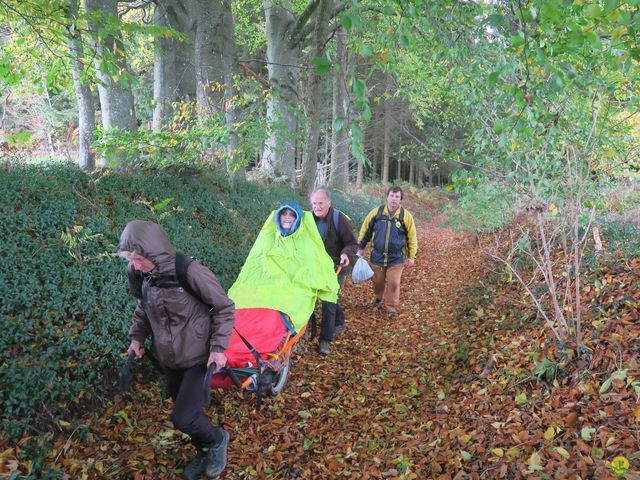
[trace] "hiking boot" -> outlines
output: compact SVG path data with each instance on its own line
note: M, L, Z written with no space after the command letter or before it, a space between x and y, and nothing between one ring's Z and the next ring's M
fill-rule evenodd
M227 462L227 451L230 439L228 431L222 430L222 440L218 446L210 447L206 453L205 472L208 478L214 478L220 475L226 466Z
M373 303L373 305L374 309L378 309L382 307L383 306L383 302L382 299L376 299Z
M342 324L335 327L334 336L335 337L337 337L344 333L346 329L346 325L344 324Z
M398 317L398 312L394 311L389 311L388 313L388 317L390 318L394 318Z
M319 353L323 354L324 355L329 355L330 353L330 342L326 341L320 341L319 346Z
M205 473L206 468L207 452L202 449L198 449L196 454L188 463L184 469L183 474L183 480L195 480L199 479L201 475Z

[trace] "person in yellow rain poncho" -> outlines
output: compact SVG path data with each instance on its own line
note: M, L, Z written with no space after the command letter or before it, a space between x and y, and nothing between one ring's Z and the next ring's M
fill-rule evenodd
M327 253L311 212L304 212L297 203L287 202L271 213L262 228L235 282L227 293L234 302L237 309L250 308L268 308L280 311L288 315L295 330L299 331L308 321L314 309L317 298L329 302L336 302L339 286L332 259Z

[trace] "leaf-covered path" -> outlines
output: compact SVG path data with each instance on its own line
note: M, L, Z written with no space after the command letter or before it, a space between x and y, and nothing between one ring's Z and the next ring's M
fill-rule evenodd
M347 319L348 330L332 344L332 355L325 357L317 354L315 341L306 341L297 349L288 386L279 397L268 399L261 412L257 414L253 397L246 392L227 390L218 392L219 407L211 412L231 433L229 464L222 478L291 478L308 479L331 478L429 478L457 457L454 453L438 450L439 429L448 415L446 403L455 379L465 375L456 366L458 334L454 312L464 300L465 289L476 281L482 257L468 237L457 235L432 223L419 228L419 253L416 267L405 271L403 278L401 314L397 319L389 319L383 311L376 311L370 306L373 299L370 284L355 285L347 281L341 295ZM161 403L158 385L138 383L132 397L117 398L100 418L95 418L84 442L72 436L58 444L52 460L73 478L176 478L175 469L184 464L192 450L168 420L169 402ZM451 424L468 422L464 417L446 420Z
M640 414L634 382L614 379L604 393L601 385L619 365L633 365L638 336L637 311L622 308L614 289L625 287L626 299L640 299L638 278L626 270L618 278L607 273L600 288L585 287L585 301L599 302L599 309L615 308L620 314L605 325L606 335L600 340L594 331L591 362L549 384L536 383L531 373L533 352L539 355L546 340L541 325L532 320L515 285L488 285L483 257L472 237L439 227L435 221L419 226L419 252L416 268L404 271L400 315L395 320L372 308L371 284L355 285L347 281L341 293L347 319L347 331L333 343L330 357L317 354L317 341L304 340L296 348L289 382L282 394L268 399L257 413L253 395L236 389L217 391L218 406L210 408L213 418L231 432L228 466L222 479L422 479L611 478L611 461L622 454L634 462L638 455ZM138 379L131 394L116 397L101 414L88 414L77 427L63 421L47 462L63 471L67 479L179 479L181 469L193 452L186 439L169 423L170 402L161 400L161 381ZM623 479L637 479L633 463ZM633 380L639 368L630 369L627 378ZM2 453L6 458L16 456L16 450Z

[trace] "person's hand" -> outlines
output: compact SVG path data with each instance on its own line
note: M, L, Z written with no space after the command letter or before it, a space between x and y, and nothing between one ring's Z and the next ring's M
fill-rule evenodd
M356 256L362 257L364 254L364 250L362 249L358 249L356 254L358 255Z
M340 257L340 266L343 267L343 268L348 266L350 262L349 257L345 254L341 254Z
M227 356L222 352L210 352L210 354L207 363L207 369L212 363L216 363L216 369L214 373L220 372L222 368L226 366L227 362Z
M131 340L131 344L128 348L127 353L128 355L131 351L135 352L136 358L139 359L144 355L144 348L141 347L141 345L140 341L136 340Z
M415 259L411 258L409 258L405 260L405 265L410 268L415 266Z

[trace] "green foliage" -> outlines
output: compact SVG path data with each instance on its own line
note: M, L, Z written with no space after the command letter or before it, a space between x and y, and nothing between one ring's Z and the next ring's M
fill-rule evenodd
M601 234L607 243L608 249L614 252L618 250L624 253L625 257L630 258L635 258L640 257L640 223L638 220L634 221L609 216L601 225Z
M495 231L507 225L514 216L514 197L513 192L508 190L503 183L480 175L475 175L468 172L455 172L452 177L451 189L459 195L458 201L445 206L445 212L449 218L449 222L453 227L474 230L480 232Z
M105 132L102 128L98 128L94 145L98 154L107 159L114 157L125 159L119 166L134 167L162 167L175 166L203 168L209 166L224 166L229 163L236 169L246 166L253 160L256 151L260 149L266 135L265 119L261 116L265 100L253 89L246 89L234 98L236 106L242 108L242 118L229 128L223 114L212 114L201 120L197 118L196 105L192 102L179 102L174 105L174 116L170 124L162 131L155 131L148 128L141 128L135 132L114 130ZM236 135L239 140L233 151L229 147L232 135Z
M548 383L552 382L556 376L556 372L558 367L556 363L552 362L545 357L540 362L535 362L532 371L533 376L539 381L544 381Z
M118 236L127 222L134 219L152 220L162 224L177 249L201 258L216 274L225 288L230 288L269 211L287 199L308 204L288 187L275 185L267 187L242 182L236 183L212 173L200 173L196 176L162 171L149 174L101 171L88 174L72 166L30 167L4 164L0 168L0 236L4 253L0 259L0 283L4 287L0 308L0 416L3 430L17 436L38 422L66 419L89 401L95 401L112 391L127 343L127 332L135 302L127 293L125 265L117 255ZM338 195L335 203L354 219L360 219L364 209Z
M640 185L637 181L633 182L627 181L618 181L609 183L604 183L599 186L599 201L597 205L598 215L596 219L599 226L602 240L606 245L608 251L614 254L619 251L623 257L632 258L640 256Z
M106 159L115 158L123 159L118 164L127 167L165 167L173 165L204 167L209 162L205 159L208 145L204 138L219 143L228 143L227 131L221 123L208 126L198 126L172 131L168 130L156 131L144 127L136 131L110 129L107 133L100 126L96 132L96 139L93 145L98 155Z

